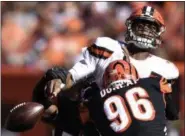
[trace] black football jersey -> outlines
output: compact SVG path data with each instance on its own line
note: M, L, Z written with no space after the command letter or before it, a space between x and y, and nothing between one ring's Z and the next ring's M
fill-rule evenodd
M110 88L99 90L97 86L93 85L89 92L91 92L88 99L89 99L88 106L90 113L91 118L95 123L102 136L165 136L166 132L166 126L165 128L166 123L165 110L166 103L164 97L164 92L166 93L171 91L169 86L166 84L166 80L161 78L162 79L151 77L149 78L145 78L138 81L134 83L133 81L127 82L126 84L120 85L115 88Z

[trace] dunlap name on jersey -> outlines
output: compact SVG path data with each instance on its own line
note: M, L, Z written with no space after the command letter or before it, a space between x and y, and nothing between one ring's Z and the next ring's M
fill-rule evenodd
M131 85L133 85L137 83L137 81L136 81L125 79L126 80L118 81L117 81L113 83L110 85L111 87L104 89L100 91L101 98L105 97L106 95L111 93L119 89L130 86Z

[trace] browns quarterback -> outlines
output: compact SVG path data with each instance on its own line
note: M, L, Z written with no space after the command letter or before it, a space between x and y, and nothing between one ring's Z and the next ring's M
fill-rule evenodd
M44 95L45 101L49 97L57 96L61 92L67 90L82 81L85 81L89 75L93 75L95 81L99 88L103 90L103 82L102 78L106 68L111 62L122 59L127 61L131 63L137 69L139 78L146 78L153 74L151 73L156 73L164 77L172 87L173 91L167 95L168 99L166 109L167 114L167 119L173 120L177 119L175 114L173 117L173 110L178 111L178 108L174 103L172 99L172 93L177 91L175 88L175 80L179 77L179 72L176 66L171 62L150 53L161 45L161 35L165 30L165 24L163 19L159 12L155 9L149 6L144 6L144 7L133 12L126 22L127 29L125 37L125 42L115 40L108 37L98 37L93 44L86 48L82 48L81 60L78 62L67 72L66 79L62 78L61 80L60 76L56 76L50 80L48 80L41 86L48 86L41 90L47 90L46 92L52 95ZM58 112L57 106L51 110L49 109L53 104L50 100L47 104L46 108L51 115ZM60 73L64 73L61 71L56 73L56 75ZM36 86L36 90L38 90Z

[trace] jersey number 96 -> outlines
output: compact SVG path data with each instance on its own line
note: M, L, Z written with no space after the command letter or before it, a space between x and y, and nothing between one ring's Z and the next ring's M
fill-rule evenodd
M107 117L111 122L110 127L116 132L122 132L126 130L130 125L132 121L130 115L126 106L125 101L122 97L118 95L114 95L105 100L104 105L104 110ZM149 96L148 94L143 88L139 87L135 87L135 88L130 89L125 93L125 97L128 104L135 119L145 121L149 121L154 119L155 115L155 111L153 106L149 99L146 99L150 97ZM137 97L135 96L139 96L139 98Z

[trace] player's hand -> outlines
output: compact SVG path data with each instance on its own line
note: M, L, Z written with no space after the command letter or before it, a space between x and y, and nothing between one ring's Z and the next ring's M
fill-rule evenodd
M61 90L61 89L64 85L61 80L62 79L54 79L50 81L49 81L46 86L46 91L50 99L57 96L58 94Z
M57 118L58 113L59 111L58 112L58 107L56 105L52 105L50 106L45 110L43 115L42 116L42 121L45 123L49 124L53 126L56 126L54 124L56 123L54 123Z
M47 108L44 112L43 117L47 118L54 114L55 113L59 112L58 111L58 107L55 105L51 105L51 106Z

